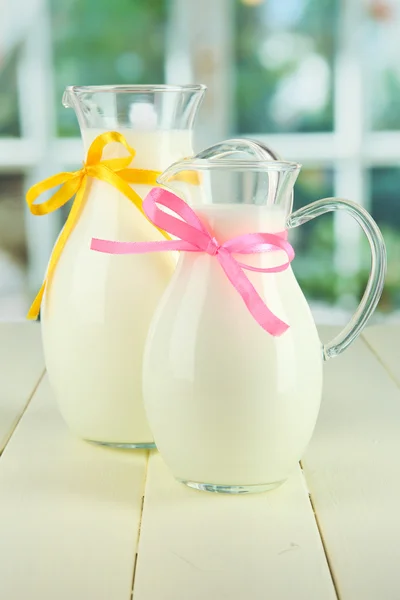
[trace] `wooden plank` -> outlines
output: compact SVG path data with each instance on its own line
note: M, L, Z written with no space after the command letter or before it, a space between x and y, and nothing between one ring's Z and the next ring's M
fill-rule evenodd
M41 347L40 328L37 323L0 323L0 455L4 448L44 371L44 360Z
M366 342L373 352L379 359L394 380L400 385L400 325L384 325L382 326L375 326L364 330L363 336Z
M147 452L114 450L90 444L74 438L67 430L55 405L46 377L40 386L7 447L0 462L0 599L20 600L31 598L46 600L130 600L134 565L139 527L147 457Z
M398 600L400 596L400 580L398 565L400 530L399 506L400 502L399 466L400 446L400 391L361 338L343 355L325 364L325 383L322 407L315 434L302 462L340 600Z
M199 600L204 598L238 600L249 598L255 600L330 600L336 597L320 538L300 469L281 487L268 493L242 496L227 496L195 491L175 481L158 454L154 453L150 458L133 599L138 600Z

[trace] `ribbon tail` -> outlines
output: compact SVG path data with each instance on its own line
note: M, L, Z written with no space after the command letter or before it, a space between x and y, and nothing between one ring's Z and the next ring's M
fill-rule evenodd
M84 204L86 185L86 178L76 195L66 222L54 246L49 262L46 276L41 288L30 308L27 315L27 319L36 319L39 313L41 303L46 286L50 283L58 262L66 243L76 224Z
M247 277L238 263L228 252L221 249L217 256L222 268L230 281L242 298L246 306L253 317L261 327L271 335L275 337L279 337L286 332L289 326L272 313Z
M39 315L41 304L45 289L46 282L44 282L41 287L32 304L27 314L27 319L30 320L37 320L37 319Z

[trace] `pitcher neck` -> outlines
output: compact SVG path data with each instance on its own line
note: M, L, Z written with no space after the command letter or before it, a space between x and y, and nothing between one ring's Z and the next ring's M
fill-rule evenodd
M130 86L116 86L70 86L66 88L63 98L64 106L75 110L81 129L91 128L109 130L117 130L124 128L139 130L169 130L173 129L184 130L192 129L194 124L197 113L205 92L205 86L201 85L172 86L162 85L146 86L142 85Z
M266 233L281 234L285 231L287 218L285 209L280 206L264 206L232 204L201 205L194 206L197 215L210 232L211 230L221 244L235 237L252 233Z
M68 86L64 92L63 105L74 109L79 123L86 150L96 136L106 131L118 131L124 135L137 152L137 158L149 152L148 148L150 145L158 163L153 169L165 169L172 162L192 153L192 132L198 110L206 89L204 85L171 86L165 85L143 86ZM167 162L159 158L167 155L172 159Z

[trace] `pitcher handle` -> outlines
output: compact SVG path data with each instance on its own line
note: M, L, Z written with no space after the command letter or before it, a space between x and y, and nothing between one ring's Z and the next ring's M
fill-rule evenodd
M354 342L365 326L375 309L381 296L384 284L386 269L386 250L382 235L376 223L366 210L352 201L335 198L327 198L315 202L300 209L291 214L287 223L287 228L295 228L325 213L340 210L345 210L358 222L367 237L371 251L371 269L367 285L359 306L351 319L344 329L332 340L323 346L323 354L325 360L335 357L345 350L350 344Z
M197 158L210 160L223 158L234 154L245 153L256 160L277 160L277 156L275 152L267 146L255 140L244 138L233 138L217 143L203 150L195 156Z

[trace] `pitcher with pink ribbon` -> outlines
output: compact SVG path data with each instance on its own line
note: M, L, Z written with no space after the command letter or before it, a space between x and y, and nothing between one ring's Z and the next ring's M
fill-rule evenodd
M243 493L269 490L284 482L295 468L312 435L321 402L324 361L338 355L354 341L375 309L383 287L386 259L382 236L370 215L351 201L330 198L318 201L292 213L293 187L301 167L295 163L273 160L261 149L256 153L222 143L195 156L173 164L156 180L164 187L152 189L142 206L150 222L170 235L170 239L135 243L118 240L92 240L92 249L113 254L137 254L171 251L180 251L177 268L152 320L145 350L143 374L143 389L145 408L157 447L177 479L196 489L227 493ZM371 246L371 271L366 291L355 314L343 331L327 344L322 345L309 307L290 266L296 254L290 242L290 229L318 216L334 210L345 210L359 222Z

